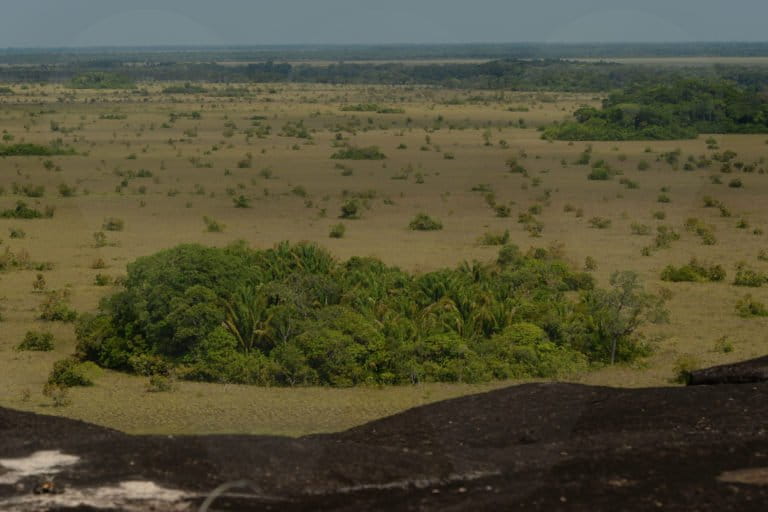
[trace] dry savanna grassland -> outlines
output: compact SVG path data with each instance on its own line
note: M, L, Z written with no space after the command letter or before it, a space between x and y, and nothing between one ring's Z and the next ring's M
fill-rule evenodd
M147 378L103 370L92 387L71 388L66 406L57 407L41 392L53 362L73 352L76 340L72 323L39 320L41 306L53 290L65 295L78 313L95 310L101 298L114 292L131 260L184 242L220 246L239 240L264 249L282 240L318 242L338 257L373 256L409 271L422 272L471 260L492 261L499 248L481 244L482 235L509 232L510 242L522 248L558 246L577 269L587 267L602 286L616 270L636 270L651 291L668 290L670 323L643 328L655 351L634 364L604 367L572 378L583 383L623 386L672 386L677 367L723 363L765 354L768 318L739 316L735 306L747 294L768 303L768 286L749 288L733 285L737 265L768 273L768 214L767 135L706 135L682 141L572 143L542 140L538 127L568 117L580 104L599 105L601 97L581 94L460 91L425 87L247 84L236 86L238 94L221 94L225 85L207 85L207 93L171 94L161 91L168 85L140 84L145 93L111 90L73 90L60 85L15 85L13 95L0 96L0 125L4 143L49 143L57 139L76 150L75 155L11 156L0 158L0 210L11 209L20 201L40 210L55 208L51 219L0 218L0 308L0 405L82 419L134 433L268 433L294 435L339 430L424 403L512 384L421 384L416 386L333 388L266 388L178 381L170 392L147 392ZM722 266L728 276L719 282L670 282L660 279L665 266L687 264L692 259ZM378 146L385 160L331 160L341 141L361 147ZM53 333L55 349L45 352L15 350L29 330ZM589 146L591 161L604 160L617 173L606 180L587 179L592 167L577 163ZM407 224L421 211L443 222L440 231L410 231ZM341 205L350 197L361 199L360 219L339 219ZM658 225L667 226L680 236L654 247ZM712 156L729 150L736 152L726 173ZM538 224L535 229L517 220L532 207ZM708 165L687 165L689 156L710 161ZM696 226L704 226L713 243L705 243ZM329 236L334 225L344 225L342 237ZM489 207L488 194L508 212ZM342 109L347 106L374 104L380 108ZM528 172L509 172L516 165Z

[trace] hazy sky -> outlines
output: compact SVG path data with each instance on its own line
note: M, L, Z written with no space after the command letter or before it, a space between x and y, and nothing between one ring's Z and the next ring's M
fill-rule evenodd
M627 41L752 41L768 39L765 27L768 16L768 0L0 0L0 47L192 44L371 43L492 42L539 41L558 42Z

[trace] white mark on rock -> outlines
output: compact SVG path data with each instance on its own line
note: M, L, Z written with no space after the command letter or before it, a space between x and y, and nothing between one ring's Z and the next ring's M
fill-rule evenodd
M0 472L0 484L5 484L12 485L25 477L39 475L45 475L54 474L60 472L64 466L72 465L78 462L80 458L76 456L64 454L57 450L51 450L49 451L38 451L27 457L11 459L0 459L0 469L5 470Z
M41 495L28 494L7 500L0 504L0 511L38 510L43 507L73 507L84 506L102 509L117 509L127 511L142 511L160 507L164 510L184 511L189 510L189 503L183 501L196 496L177 490L164 488L150 481L126 481L114 486L79 488L67 488L64 493Z

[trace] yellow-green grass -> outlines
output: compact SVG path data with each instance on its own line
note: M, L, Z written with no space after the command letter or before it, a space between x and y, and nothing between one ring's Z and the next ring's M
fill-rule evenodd
M70 288L72 305L80 312L94 311L100 299L116 289L94 285L95 274L124 275L127 262L180 243L226 244L241 239L257 247L268 247L281 240L319 242L340 258L370 255L412 271L422 272L472 259L492 260L498 248L477 245L482 233L509 230L512 242L524 248L562 242L567 260L580 267L588 255L597 260L596 278L604 286L613 270L639 271L650 290L671 289L671 324L646 328L645 332L656 348L653 355L637 364L597 370L573 379L585 383L626 386L671 385L676 358L692 354L703 366L764 354L768 348L768 320L739 318L733 306L746 292L768 303L768 287L749 289L732 286L733 267L740 260L768 272L768 263L756 260L759 249L768 249L768 236L752 234L752 228L768 229L768 174L720 174L717 161L708 169L684 172L656 159L662 153L681 148L682 156L708 154L704 136L688 141L593 143L593 159L604 159L624 174L609 181L587 181L588 168L572 164L588 144L543 141L536 127L565 117L580 104L600 102L591 95L511 93L465 92L418 87L249 84L249 96L228 99L207 94L164 96L161 85L145 85L147 97L123 91L72 91L59 86L13 86L16 95L0 98L0 126L18 141L45 143L59 137L88 155L49 158L62 170L46 170L41 157L0 158L0 208L11 208L19 198L40 207L55 205L55 217L41 220L0 219L0 249L27 250L32 260L53 262L54 270L43 272L48 289ZM412 387L339 389L289 389L230 386L182 382L171 392L147 393L145 378L104 371L92 388L71 389L69 407L55 407L40 392L53 362L75 350L73 326L36 321L42 295L34 291L35 270L13 270L0 274L0 405L79 418L131 432L203 433L232 432L298 434L339 430L427 402L507 385L426 384ZM723 265L730 274L723 283L663 283L659 276L665 265L686 263L692 256ZM335 127L356 119L355 133L341 132L352 144L379 146L388 158L382 161L342 161L354 171L346 177L331 158ZM331 240L328 229L337 223L343 192L377 192L358 220L347 220L345 238ZM721 151L732 148L746 164L768 155L767 135L716 136ZM672 225L683 238L645 258L640 252L654 237L631 235L631 223ZM53 353L23 353L13 350L28 329L50 329L56 334L57 348ZM544 226L541 238L532 238L517 221L518 213L537 203L546 188L552 195L539 218ZM714 226L718 244L706 247L682 226L692 216ZM491 184L498 203L510 204L510 218L497 218L481 194L469 189L478 184ZM370 102L404 109L403 115L340 111L340 105ZM421 211L443 222L442 232L412 232L407 223ZM93 237L107 217L123 219L124 230L106 233L110 246L95 248ZM246 142L243 132L254 115L265 116L273 134ZM301 122L313 132L313 142L278 135L286 121ZM46 185L43 198L22 198L11 195L13 182ZM114 189L122 179L114 170L150 170L155 178L133 178L120 195ZM720 217L717 209L702 207L705 194L720 200L734 212L731 218ZM508 171L505 162L514 156L540 184ZM162 129L171 112L200 111L202 120L182 118ZM226 188L252 198L252 208L235 208ZM76 197L61 198L56 191L60 182L79 187ZM203 215L226 225L223 233L207 233ZM589 219L596 216L612 219L609 229L591 229ZM733 352L715 351L715 342L725 335L733 342ZM10 227L23 227L27 238L9 239ZM669 187L670 203L657 203L661 187ZM638 189L628 189L618 182L623 176L640 184ZM563 211L566 204L583 209L582 218ZM99 119L101 113L125 113L126 119ZM410 165L413 170L406 180L391 179ZM237 167L247 153L253 154L251 168ZM736 175L745 183L739 190L726 185ZM447 105L480 94L488 100ZM69 133L51 131L51 119L60 123ZM237 126L231 138L224 135L228 120ZM750 229L735 228L742 215L749 220ZM652 164L648 171L636 170L641 158ZM99 257L107 263L107 269L90 268ZM308 192L304 198L290 192L298 185ZM722 186L709 182L713 173L722 176ZM652 211L666 212L663 222L652 218ZM271 180L259 174L263 168L272 168ZM482 136L490 122L490 147ZM212 166L195 167L190 157ZM195 194L196 183L204 187L205 195ZM422 173L424 184L416 183L415 174ZM183 133L196 127L195 138ZM523 105L529 112L509 111ZM442 129L432 130L440 116Z

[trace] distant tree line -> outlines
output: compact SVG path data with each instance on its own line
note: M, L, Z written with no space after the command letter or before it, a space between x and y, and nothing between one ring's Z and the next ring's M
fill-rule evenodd
M585 106L575 111L574 120L555 124L544 129L544 137L563 140L588 140L675 139L694 138L700 133L768 133L768 96L763 89L739 86L730 82L695 79L684 79L670 83L651 85L634 85L622 91L610 94L604 101L601 109Z
M768 82L768 67L731 65L672 67L558 60L532 60L507 59L478 63L434 63L430 64L390 63L339 63L327 65L290 64L270 61L237 65L221 65L216 63L150 62L129 65L118 62L76 62L54 65L13 65L0 67L0 82L54 82L93 86L109 85L109 80L116 79L115 85L121 88L138 81L210 82L215 83L308 82L348 84L428 85L457 88L496 89L597 92L670 82L690 78L702 78L710 80L728 80L743 86L757 87Z

